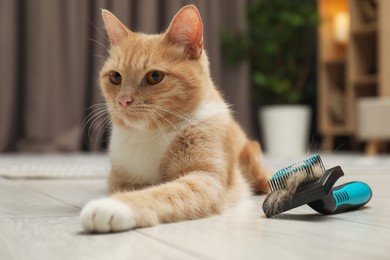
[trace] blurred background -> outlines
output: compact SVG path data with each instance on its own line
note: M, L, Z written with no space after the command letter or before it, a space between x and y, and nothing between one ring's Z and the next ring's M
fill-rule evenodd
M0 0L0 152L26 152L33 153L95 151L106 150L109 133L107 115L99 114L96 109L103 101L97 82L97 75L106 55L108 45L101 17L101 8L108 9L132 30L147 33L163 32L176 12L185 4L195 4L199 10L203 19L205 48L209 56L213 80L233 106L235 116L251 137L260 140L268 154L285 155L323 151L349 151L368 154L381 154L389 151L390 127L390 74L386 70L390 68L390 22L386 15L390 10L390 0L223 0L201 1L167 0L67 0Z

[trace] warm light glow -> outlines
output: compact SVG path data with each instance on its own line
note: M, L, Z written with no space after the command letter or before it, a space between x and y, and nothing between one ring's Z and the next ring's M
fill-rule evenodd
M346 44L348 41L349 37L350 21L350 17L348 13L346 12L340 12L334 15L334 35L335 41L341 44Z

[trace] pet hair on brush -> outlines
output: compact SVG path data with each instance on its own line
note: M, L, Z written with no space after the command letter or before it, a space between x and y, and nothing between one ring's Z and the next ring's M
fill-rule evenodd
M319 155L316 155L309 158L286 167L277 171L268 182L271 192L266 198L263 204L263 211L267 217L271 217L286 211L311 202L319 200L327 196L330 192L335 182L344 174L342 170L339 166L326 170Z
M268 218L286 211L302 205L307 204L316 211L323 214L333 214L345 211L354 210L364 206L372 198L372 190L366 183L360 182L350 182L333 188L336 181L344 174L340 166L337 166L330 169L326 170L319 155L316 155L310 158L286 167L276 172L272 178L268 182L272 192L268 195L263 204L263 210Z

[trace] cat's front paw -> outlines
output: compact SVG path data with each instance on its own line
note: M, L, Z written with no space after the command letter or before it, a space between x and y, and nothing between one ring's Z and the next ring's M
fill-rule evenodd
M114 232L123 231L131 229L135 226L135 223L132 211L127 205L120 201L108 198L92 201L86 205L83 209L81 213L81 222L83 227L87 232L102 233Z

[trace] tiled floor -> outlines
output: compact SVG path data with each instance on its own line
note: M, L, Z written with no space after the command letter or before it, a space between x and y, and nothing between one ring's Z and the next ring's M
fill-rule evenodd
M253 196L250 202L221 216L198 220L163 225L121 233L102 235L89 235L82 232L78 217L79 211L85 203L92 199L104 196L105 184L104 179L58 179L20 180L0 179L0 260L15 259L244 259L390 259L390 188L390 157L366 157L350 155L323 156L324 163L327 167L341 165L346 175L339 182L358 180L367 182L372 188L374 195L369 204L361 210L329 216L323 216L315 213L309 207L304 206L288 212L275 219L266 219L260 207L265 196ZM294 162L297 158L265 158L268 167L275 169ZM0 168L10 161L11 157L0 156ZM12 162L17 164L26 161L22 156ZM35 157L37 163L45 158ZM71 163L74 157L64 159ZM93 162L93 158L89 157L88 162Z

